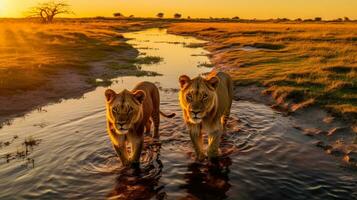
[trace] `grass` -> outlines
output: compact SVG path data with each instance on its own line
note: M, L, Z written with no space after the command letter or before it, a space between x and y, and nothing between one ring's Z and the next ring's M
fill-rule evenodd
M57 19L54 24L41 24L34 21L23 19L0 19L0 105L6 106L0 106L0 124L7 123L13 118L19 116L39 106L69 98L77 98L98 86L107 86L111 84L111 79L120 76L131 76L157 75L157 74L141 70L137 65L143 63L155 63L162 60L155 57L139 57L139 52L134 47L126 43L126 40L121 33L129 31L136 31L148 28L161 26L162 22L144 21L136 21L105 19Z
M0 155L0 165L4 163L10 163L10 162L15 160L24 162L23 165L27 167L27 166L31 165L30 166L34 167L34 159L30 157L31 153L34 151L34 147L38 146L42 140L38 139L34 139L34 138L30 136L31 137L24 138L24 140L21 144L21 146L18 146L15 151L8 152ZM17 140L19 139L19 136L15 135L10 141L0 141L0 149L5 148L11 145Z
M203 67L210 68L214 67L214 65L210 63L206 62L202 62L204 63L200 63L196 66L199 67Z
M89 71L93 62L108 60L115 56L125 66L131 66L133 70L137 70L135 66L131 65L131 61L135 62L157 62L157 58L144 58L135 60L136 54L136 50L131 46L126 43L119 31L136 30L148 26L143 22L110 21L84 20L78 20L66 20L53 24L46 25L18 20L12 21L0 21L1 30L0 31L0 91L4 94L16 94L21 91L33 90L38 88L45 84L57 74L59 70L65 69L74 70L78 70L82 75ZM127 63L125 63L128 58L132 60ZM131 51L130 55L127 54Z
M213 54L212 61L216 67L227 66L237 85L246 85L255 84L267 87L266 93L270 94L280 103L289 103L295 107L310 105L320 105L334 113L356 121L357 114L357 44L355 39L357 34L357 24L353 23L275 23L176 23L169 26L169 33L194 36L208 41L204 47ZM262 50L252 51L245 51L240 48L247 46L262 48Z
M163 61L163 58L158 56L145 56L143 57L138 57L135 61L135 63L140 64L147 64L145 65L157 64Z

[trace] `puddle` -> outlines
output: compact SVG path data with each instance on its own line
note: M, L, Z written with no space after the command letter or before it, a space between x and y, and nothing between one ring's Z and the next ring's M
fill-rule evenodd
M0 155L16 151L22 140L13 140L15 135L21 138L33 137L41 141L30 153L35 165L27 166L17 160L0 164L0 199L101 199L105 198L122 199L293 199L357 199L357 174L340 166L338 158L327 155L313 144L312 140L293 127L293 120L262 104L245 101L234 102L228 132L223 136L222 147L223 157L218 166L210 166L205 163L194 163L191 143L182 119L182 114L178 104L178 76L182 74L193 76L212 70L205 67L196 68L201 63L210 63L206 56L191 56L207 54L202 48L187 48L184 44L205 42L191 38L167 34L165 30L151 29L144 31L123 34L127 38L134 38L128 42L139 49L141 53L150 56L160 56L164 61L156 65L143 65L141 69L156 72L163 75L154 77L122 77L115 79L112 89L119 91L125 88L131 89L139 81L153 81L161 88L161 109L165 112L176 112L177 116L172 119L161 119L161 145L154 144L147 137L141 161L142 165L140 169L126 169L121 167L112 148L105 129L104 94L105 88L99 87L94 91L87 93L80 99L66 100L58 104L50 105L43 108L46 112L34 111L22 118L15 119L11 125L3 127L0 131L0 141L12 141L11 145L0 148Z

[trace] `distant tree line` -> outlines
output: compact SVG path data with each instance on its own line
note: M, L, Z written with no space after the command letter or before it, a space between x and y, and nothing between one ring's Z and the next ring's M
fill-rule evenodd
M40 18L43 23L52 23L55 17L62 14L74 14L69 4L68 4L63 0L55 0L44 3L40 3L36 6L32 7L28 10L28 17L35 18ZM200 20L223 21L248 21L246 22L253 21L262 21L285 22L289 21L302 22L320 22L324 21L331 22L347 22L352 21L347 17L339 18L332 20L325 20L321 17L316 17L312 19L306 19L298 18L293 20L286 18L281 18L265 20L249 19L242 19L237 16L230 18L215 18L211 17L207 18L195 18L195 20ZM134 15L124 16L121 12L113 13L113 17L118 18L134 18ZM176 12L172 17L175 19L182 19L182 14ZM162 11L156 14L157 18L161 19L165 17L165 15ZM186 19L192 19L189 15ZM100 18L105 18L104 16Z
M238 16L235 16L231 18L217 18L213 17L205 18L192 18L189 16L187 16L187 20L214 21L229 21L250 22L287 22L291 21L300 22L345 22L354 21L347 17L334 19L332 20L325 20L321 17L317 17L310 19L304 19L300 18L292 19L286 18L266 19L262 20L258 19L243 19ZM180 19L184 20L184 18L182 18L182 14L178 13L175 13L172 17L172 18L176 19ZM161 19L165 18L165 14L162 12L160 12L156 14L156 18ZM113 16L119 18L127 18L129 17L126 17L120 13L114 13ZM131 15L130 14L129 18L132 18L135 16ZM170 19L170 17L167 17L167 19Z
M183 16L179 13L176 13L172 16L176 19L178 19L182 17ZM164 18L164 13L160 12L155 16L161 19L162 18ZM189 16L188 18L190 18Z

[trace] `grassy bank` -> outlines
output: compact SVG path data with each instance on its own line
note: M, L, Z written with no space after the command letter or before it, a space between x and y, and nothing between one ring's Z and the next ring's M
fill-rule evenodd
M20 20L0 20L0 123L9 118L20 115L36 107L65 98L77 97L99 85L110 85L110 79L119 75L144 75L147 74L136 67L136 63L153 62L159 58L137 58L138 52L135 48L127 44L120 32L140 30L154 26L151 22L138 21L130 22L122 20L118 21L86 19L88 20L77 19L79 20L60 20L53 24L42 24Z
M328 23L305 23L301 24L297 23L177 23L170 26L169 32L176 34L193 36L209 41L204 47L212 53L211 59L216 66L230 71L237 85L246 85L255 84L262 85L267 88L265 92L270 94L281 104L289 103L289 107L293 110L306 106L316 104L320 105L334 113L353 120L357 120L357 23L342 23L338 24Z

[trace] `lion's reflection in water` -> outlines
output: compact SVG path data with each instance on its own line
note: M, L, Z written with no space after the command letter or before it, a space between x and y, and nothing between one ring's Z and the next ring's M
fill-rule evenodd
M225 157L214 163L206 164L208 163L193 163L188 165L188 169L185 175L185 184L180 187L187 190L188 195L184 199L226 199L227 197L226 192L230 189L231 185L229 182L229 166L233 163L229 157Z
M153 143L144 148L145 149L141 166L134 168L123 168L118 173L113 190L108 195L109 199L133 200L136 199L171 199L166 193L164 184L159 182L161 177L162 177L163 165L160 159L160 154L161 144L157 143ZM229 166L233 163L229 157L225 157L214 163L188 163L187 170L184 175L185 183L180 186L180 188L185 189L187 193L183 199L223 199L227 198L226 192L230 189L231 186L229 182Z
M125 200L142 199L150 199L154 197L157 199L163 199L166 197L166 193L163 191L164 187L163 185L160 185L159 181L162 175L163 164L160 159L160 154L161 144L157 143L152 143L145 147L145 151L142 157L144 160L143 164L139 167L129 168L124 168L120 170L116 179L115 186L112 191L108 195L108 199L121 199Z

